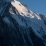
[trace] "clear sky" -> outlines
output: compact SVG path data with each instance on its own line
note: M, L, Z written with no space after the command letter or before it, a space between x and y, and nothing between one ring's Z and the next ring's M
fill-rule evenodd
M37 13L46 15L46 0L17 0L21 2L22 2L27 5L29 9Z

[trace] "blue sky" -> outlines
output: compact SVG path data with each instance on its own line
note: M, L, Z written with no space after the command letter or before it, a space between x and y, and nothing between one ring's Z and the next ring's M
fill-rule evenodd
M17 0L21 2L22 2L27 5L29 9L37 13L46 15L46 0Z

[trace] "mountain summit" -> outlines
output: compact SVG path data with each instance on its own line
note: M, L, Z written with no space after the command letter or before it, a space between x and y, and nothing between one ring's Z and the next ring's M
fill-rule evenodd
M20 2L17 0L0 0L0 46L46 46L46 17L44 15L40 14L39 14L28 9L27 5L25 5L25 4Z

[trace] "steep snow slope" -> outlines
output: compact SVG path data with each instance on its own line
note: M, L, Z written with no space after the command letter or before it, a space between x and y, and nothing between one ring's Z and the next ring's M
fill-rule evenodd
M13 0L6 0L2 4L0 4L0 31L1 33L0 33L0 40L3 40L3 38L4 38L4 40L6 39L6 41L4 41L5 42L1 41L1 43L3 42L3 45L5 46L6 43L8 44L6 46L8 45L8 46L11 46L12 45L12 46L15 46L16 45L16 46L22 46L23 45L23 46L46 46L46 17L44 17L44 16L40 15L28 9L28 7L24 4L16 0L13 1ZM7 42L7 38L8 38L8 42ZM11 44L9 45L9 43ZM8 37L6 38L6 37ZM28 42L30 42L28 43ZM4 36L4 37L3 37ZM36 42L36 43L35 43ZM1 45L2 45L2 44ZM15 44L15 45L14 44Z

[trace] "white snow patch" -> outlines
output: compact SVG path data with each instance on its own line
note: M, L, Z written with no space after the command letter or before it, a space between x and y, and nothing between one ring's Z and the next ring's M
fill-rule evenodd
M22 16L22 12L25 16L26 15L28 14L28 12L27 8L22 5L19 1L12 1L11 3L18 11ZM20 7L20 5L21 5L21 6Z

